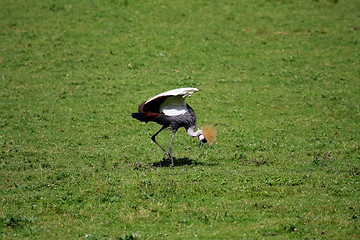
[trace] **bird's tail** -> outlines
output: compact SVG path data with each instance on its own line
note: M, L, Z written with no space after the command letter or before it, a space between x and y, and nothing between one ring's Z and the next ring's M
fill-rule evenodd
M148 122L148 120L145 114L143 113L132 113L132 117L142 122Z

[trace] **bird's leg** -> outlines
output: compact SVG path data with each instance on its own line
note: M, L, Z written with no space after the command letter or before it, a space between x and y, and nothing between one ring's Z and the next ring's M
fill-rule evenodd
M173 139L177 130L173 130L172 133L172 134L169 144L168 149L169 157L172 163L172 166L174 166L174 157L172 155L172 145Z
M168 158L172 160L172 156L171 153L170 153L163 148L156 140L155 137L163 130L167 128L166 126L163 126L159 131L154 134L151 138L153 141L154 142L163 150Z

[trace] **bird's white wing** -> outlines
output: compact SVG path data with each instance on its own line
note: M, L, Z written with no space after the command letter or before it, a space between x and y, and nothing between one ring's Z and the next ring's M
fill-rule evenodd
M185 99L184 97L180 96L170 96L165 99L160 106L159 111L168 116L174 116L184 114L187 110Z
M159 110L163 113L168 116L174 116L184 114L187 110L185 99L187 97L199 90L196 88L178 88L180 89L175 89L161 93L147 100L146 103L147 103L155 99L162 97L166 97L166 98L161 104Z
M177 88L179 89L175 89L164 92L157 95L153 97L148 99L146 102L147 103L155 99L160 97L173 96L183 96L183 98L190 96L191 96L192 93L199 91L197 88Z

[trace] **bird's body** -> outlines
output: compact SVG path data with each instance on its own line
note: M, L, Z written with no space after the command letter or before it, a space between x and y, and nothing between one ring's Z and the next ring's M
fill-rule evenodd
M188 135L194 137L198 137L202 144L207 141L202 135L202 130L195 130L196 126L196 116L194 110L185 102L185 98L199 90L195 88L179 88L162 93L150 98L138 106L138 113L133 113L132 117L140 121L145 122L153 121L163 126L162 128L152 136L152 140L162 149L173 164L172 147L172 141L175 134L179 128L184 127L186 130ZM167 151L158 143L155 138L160 132L166 128L170 128L172 132L172 136Z

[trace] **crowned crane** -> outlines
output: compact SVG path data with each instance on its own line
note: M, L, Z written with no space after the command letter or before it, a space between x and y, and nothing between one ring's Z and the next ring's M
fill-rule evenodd
M215 139L215 130L210 126L204 127L206 128L196 130L196 116L194 110L185 102L185 98L198 91L198 88L180 88L164 92L150 98L139 105L137 113L133 113L132 117L142 122L147 122L151 121L162 125L161 129L154 134L151 138L164 152L165 154L171 161L172 167L174 164L174 158L172 154L172 144L174 136L178 129L182 127L186 129L188 135L192 137L197 137L200 142L200 147L208 141L212 143ZM155 138L162 130L169 128L172 132L172 133L167 150L158 143Z

